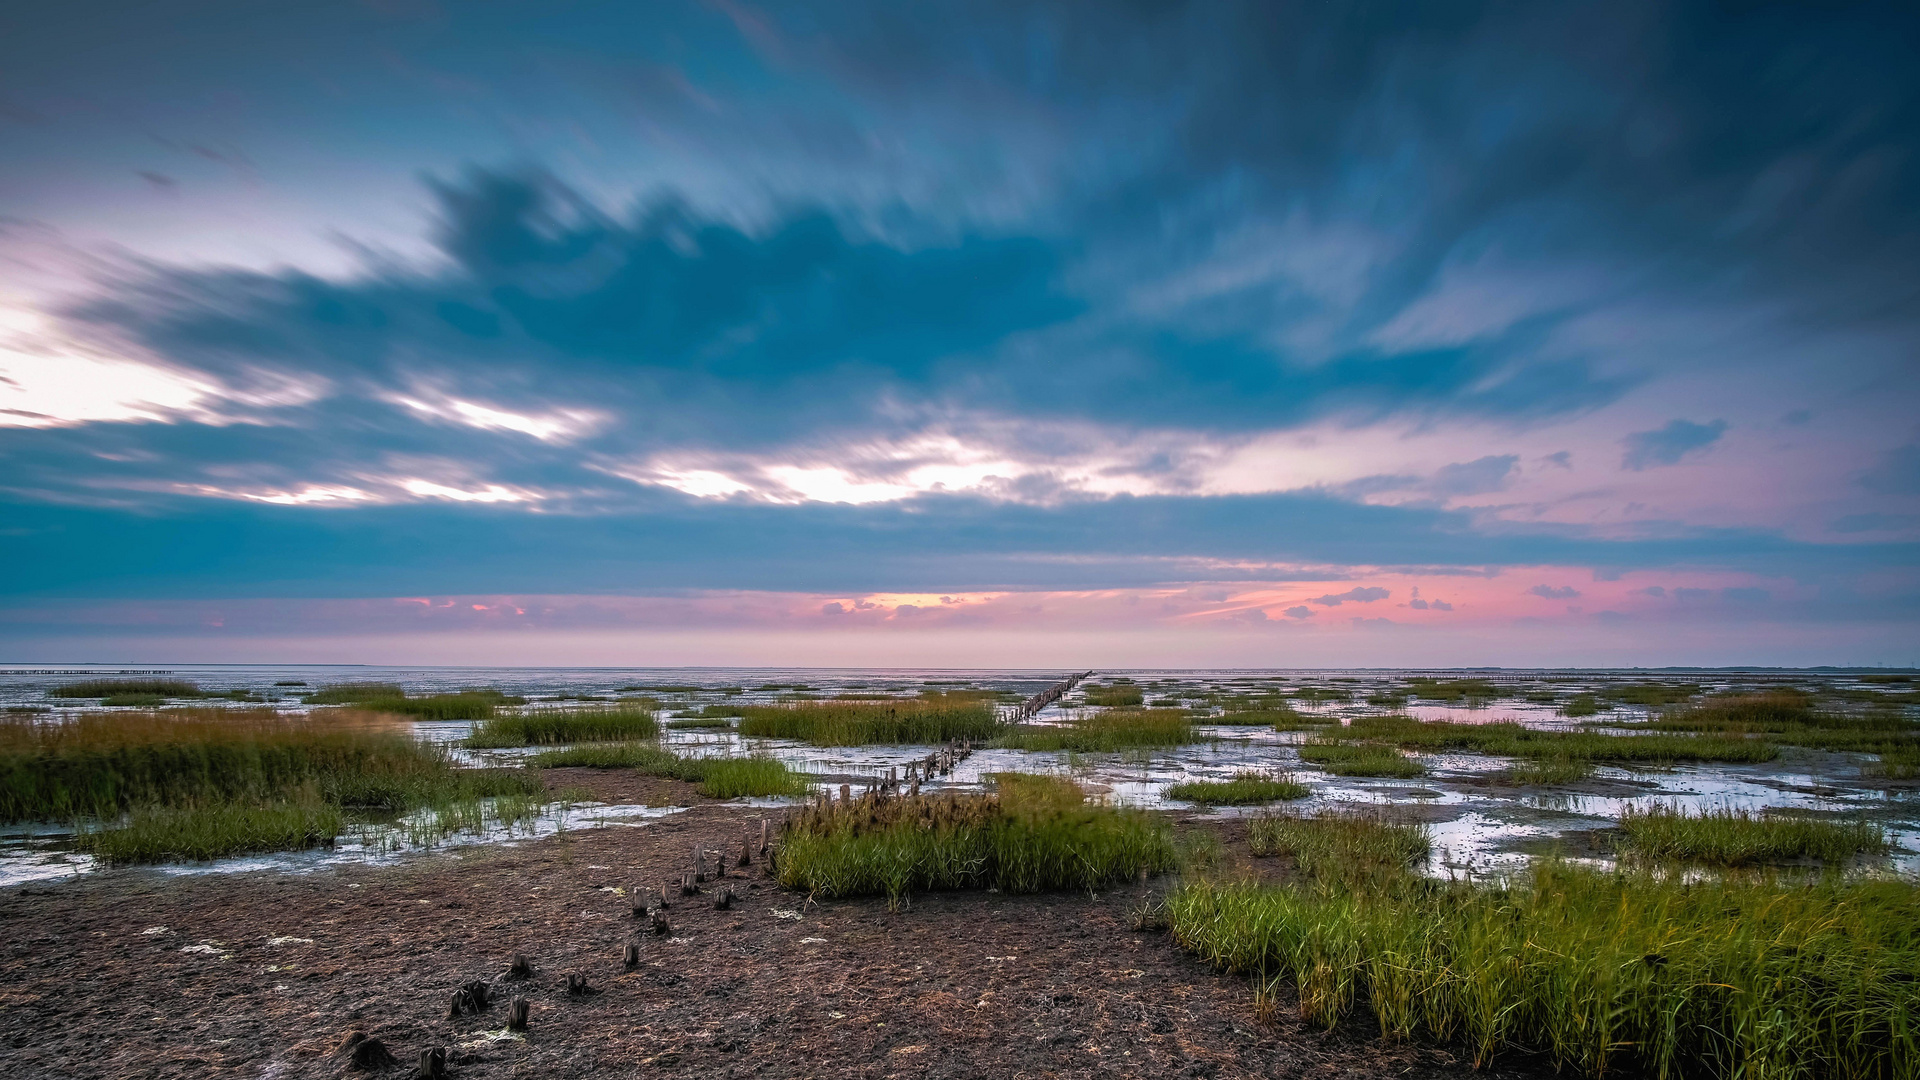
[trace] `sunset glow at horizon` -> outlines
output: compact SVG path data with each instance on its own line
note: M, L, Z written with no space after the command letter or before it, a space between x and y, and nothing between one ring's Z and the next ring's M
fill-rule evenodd
M0 661L1234 667L1920 665L1920 27L1912 10L1742 11L1678 4L1403 11L1396 19L1272 4L1017 8L732 3L655 8L219 3L179 11L93 1L21 12L0 41Z

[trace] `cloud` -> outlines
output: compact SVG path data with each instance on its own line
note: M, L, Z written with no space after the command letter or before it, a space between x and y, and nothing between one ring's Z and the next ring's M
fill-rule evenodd
M1771 599L1771 593L1766 589L1754 587L1730 587L1721 589L1721 595L1724 600L1733 603L1749 604L1766 602Z
M1388 589L1377 587L1356 587L1343 593L1325 595L1311 599L1307 602L1329 607L1341 605L1346 602L1369 603L1388 598L1390 594Z
M1667 595L1666 587L1655 585L1644 587L1635 591L1639 594L1657 598L1665 598Z
M1578 597L1582 593L1570 586L1552 586L1541 584L1532 587L1527 591L1532 595L1547 599L1568 599Z
M1860 513L1841 516L1832 521L1828 527L1831 532L1845 534L1868 532L1904 530L1920 524L1920 516L1897 514L1873 513Z
M1303 605L1286 608L1282 613L1290 618L1299 619L1305 619L1313 616L1314 612L1309 608Z
M1628 448L1622 459L1622 469L1642 471L1650 467L1677 464L1687 455L1703 451L1719 439L1728 426L1724 420L1716 420L1704 425L1675 418L1661 429L1631 434L1621 441Z
M1860 482L1867 490L1886 495L1907 495L1920 494L1920 442L1911 442L1885 452L1877 463L1861 475Z

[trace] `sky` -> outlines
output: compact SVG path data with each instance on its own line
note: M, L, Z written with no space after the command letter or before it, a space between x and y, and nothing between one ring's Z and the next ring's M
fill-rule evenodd
M0 15L0 661L1126 667L1913 665L1920 662L1920 15L1911 4L1479 3L925 3L69 2Z

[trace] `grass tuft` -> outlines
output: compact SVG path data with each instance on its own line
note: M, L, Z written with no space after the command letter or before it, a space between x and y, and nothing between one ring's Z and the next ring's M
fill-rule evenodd
M1811 858L1836 867L1858 855L1884 853L1889 847L1887 838L1880 826L1862 821L1831 821L1777 814L1752 814L1744 810L1724 809L1689 815L1677 806L1655 805L1646 810L1624 812L1620 820L1623 852L1640 858L1736 866Z
M1302 745L1298 751L1303 761L1321 766L1327 772L1336 776L1408 778L1423 776L1427 771L1424 765L1389 746L1333 741L1314 741Z
M1312 793L1309 787L1283 775L1279 776L1244 770L1227 781L1189 781L1168 785L1161 794L1168 799L1210 805L1251 805L1304 798Z
M1160 709L1117 709L1094 713L1080 713L1066 723L1014 725L994 743L995 747L1036 751L1112 752L1130 749L1178 746L1203 741L1206 737L1194 730L1192 717L1184 710Z
M1065 779L1000 773L995 795L969 796L946 794L883 799L872 797L814 807L790 820L783 832L778 863L782 885L825 896L885 895L895 904L916 891L989 887L1012 893L1095 888L1172 868L1175 857L1170 831L1159 818L1137 811L1085 805L1079 788Z
M62 698L101 698L118 695L148 695L164 698L192 698L200 696L201 692L197 684L182 680L150 679L91 679L58 685L47 692L49 697Z
M634 742L609 744L591 744L541 752L528 759L531 768L574 767L605 768L633 768L642 774L699 783L703 794L715 798L798 796L811 792L812 784L807 775L790 769L785 763L767 756L727 757L682 757L651 743Z
M471 748L496 748L558 745L567 743L625 741L652 738L658 734L659 726L650 702L636 705L626 704L600 709L538 709L496 716L477 725L463 744Z
M1670 873L1596 871L1550 860L1502 887L1442 884L1393 873L1340 878L1336 860L1333 875L1303 887L1199 883L1177 890L1166 901L1166 917L1177 941L1220 969L1251 975L1265 1001L1282 980L1294 984L1303 1018L1328 1028L1357 1008L1369 1008L1388 1039L1422 1038L1464 1047L1477 1068L1505 1053L1538 1054L1559 1071L1594 1077L1609 1075L1816 1080L1827 1077L1912 1078L1920 1059L1920 899L1912 883L1884 881L1690 881Z
M986 741L1003 729L991 704L970 695L956 694L933 697L892 699L884 702L830 701L740 707L739 731L743 736L793 739L821 746L850 746L880 744L938 744L960 739Z

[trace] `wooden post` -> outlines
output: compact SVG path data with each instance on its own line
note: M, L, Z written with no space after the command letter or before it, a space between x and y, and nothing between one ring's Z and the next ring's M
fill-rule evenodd
M706 878L704 850L697 845L694 850L694 870L693 881L698 882L704 882Z
M446 1050L441 1046L421 1049L414 1080L442 1080L446 1075Z
M516 996L512 1001L509 1009L507 1026L510 1031L522 1032L527 1030L530 1017L530 1002L524 997Z
M647 894L637 882L629 887L629 898L632 917L636 919L645 918L648 910Z
M740 853L737 864L740 867L746 867L751 865L752 859L751 839L747 833L743 832Z
M514 953L511 957L507 978L517 980L524 980L532 977L534 972L529 958L523 954Z
M662 883L660 887L660 898L658 907L662 910L666 909L669 905L668 900L669 891L667 883Z
M763 856L767 851L769 846L769 820L763 817L761 825L760 840L758 850Z
M840 799L843 804L851 802L851 788L849 784L842 784L840 787Z
M731 886L720 888L714 900L714 906L716 910L729 910L734 899L734 894Z
M629 941L624 947L622 960L624 968L631 970L638 967L640 960L640 949L637 942Z

